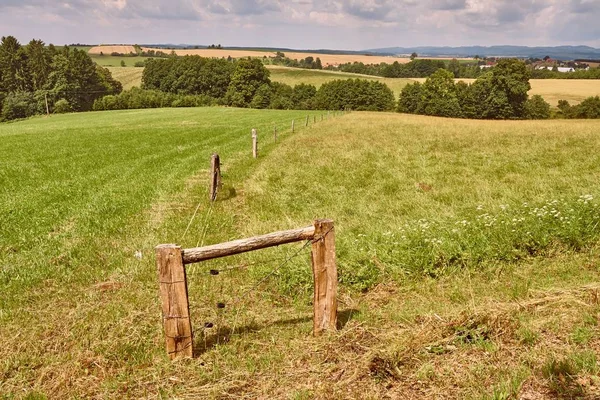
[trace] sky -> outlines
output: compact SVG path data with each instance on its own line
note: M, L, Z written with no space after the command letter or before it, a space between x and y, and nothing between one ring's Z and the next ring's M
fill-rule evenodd
M600 46L600 0L326 0L61 0L0 0L0 36L12 35L24 43L34 38L57 44L83 43L90 44L184 44L271 47L303 49L333 49L356 50L400 46L526 45L531 46L580 45Z

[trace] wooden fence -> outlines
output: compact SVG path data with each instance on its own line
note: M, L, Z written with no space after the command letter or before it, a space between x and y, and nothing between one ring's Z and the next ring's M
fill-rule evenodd
M335 235L333 220L316 220L312 226L292 230L276 232L265 235L197 248L184 249L174 244L156 246L156 260L158 272L164 332L166 339L166 349L171 359L182 357L193 358L193 334L189 308L187 279L185 266L191 264L213 259L295 242L308 240L312 242L311 255L314 285L313 335L319 335L325 330L335 330L337 323L337 270L335 258Z

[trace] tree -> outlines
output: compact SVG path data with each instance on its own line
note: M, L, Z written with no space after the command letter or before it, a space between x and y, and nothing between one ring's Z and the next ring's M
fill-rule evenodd
M306 110L310 110L315 107L314 100L317 93L316 87L312 85L302 83L295 86L293 90L292 97L293 108L296 109Z
M123 60L121 60L120 65L121 67L125 67L126 65L125 61Z
M449 117L461 117L461 111L454 82L454 75L449 71L440 69L428 78L423 85L421 97L422 107L422 113L426 115Z
M418 57L418 54L415 52L413 52L410 57L411 60L413 60Z
M412 84L407 84L402 90L400 96L398 104L398 111L402 113L416 114L420 114L422 109L422 104L421 100L422 92L422 83L416 82Z
M527 119L546 119L550 118L550 104L545 101L540 95L535 95L528 99L525 104L526 114Z
M322 70L323 68L321 59L318 56L315 61L314 68L315 69Z
M31 84L31 87L34 91L43 89L46 83L51 70L52 54L45 46L44 42L40 40L31 40L24 50L27 59L29 76L29 80Z
M16 38L12 36L1 37L0 46L0 75L3 79L0 83L0 90L9 93L19 90L24 92L28 89L27 85L26 60L26 56L20 44Z
M461 77L461 66L458 60L454 58L450 61L449 61L447 69L451 72L452 72L455 78L457 78Z
M227 104L237 107L248 107L258 89L263 85L270 85L269 72L264 65L259 59L240 59L237 63L232 75L226 97Z

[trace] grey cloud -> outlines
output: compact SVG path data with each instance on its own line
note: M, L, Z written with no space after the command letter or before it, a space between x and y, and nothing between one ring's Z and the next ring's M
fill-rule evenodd
M571 12L579 14L592 12L596 11L600 11L600 3L596 0L569 0L569 9Z
M201 19L199 12L195 8L191 1L145 0L138 0L136 1L128 0L125 7L121 10L113 9L111 12L116 16L129 19L139 18L148 19L180 20L185 21L195 21Z
M207 10L212 13L219 14L228 14L240 16L261 15L270 12L280 11L281 7L278 1L270 0L230 0L226 2L215 0L211 0L207 6Z
M461 10L465 9L467 5L465 0L431 0L431 8L435 10Z
M385 0L372 0L368 1L354 0L350 0L343 4L343 10L350 15L363 19L372 20L385 20L394 8L393 2Z
M535 17L538 13L552 5L551 0L520 0L518 3L511 0L480 0L470 3L471 7L458 14L459 21L473 28L502 29L509 29L522 23L528 18Z

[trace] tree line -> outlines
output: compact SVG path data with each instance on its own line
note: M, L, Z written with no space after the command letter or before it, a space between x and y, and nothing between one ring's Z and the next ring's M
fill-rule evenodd
M464 64L455 59L449 61L430 59L415 59L407 63L400 63L396 60L394 63L366 64L359 62L351 62L334 66L327 66L325 69L337 71L362 74L391 78L427 78L440 69L445 69L451 72L455 78L477 78L481 73L481 68L476 64Z
M564 118L598 118L600 114L600 98L590 98L575 107L564 101L559 102L559 112L553 115L549 104L539 95L529 97L528 93L531 88L529 81L530 71L523 62L515 59L503 59L493 68L483 74L472 85L461 81L455 83L453 74L448 70L440 69L433 74L422 84L418 82L405 86L401 93L398 104L398 112L436 116L475 119L546 119L551 117Z
M94 106L95 110L162 107L167 106L175 107L205 105L220 105L266 109L306 109L341 110L347 108L356 110L389 111L394 110L395 102L393 92L384 83L357 79L331 81L322 85L318 90L314 85L300 84L293 87L282 83L271 81L269 71L260 59L242 59L238 60L206 58L198 56L185 56L176 58L148 60L142 76L142 88L134 91L128 91L116 96L109 96L97 100Z
M451 72L455 78L466 78L475 79L496 67L494 66L482 68L481 62L467 63L462 63L455 59L449 61L430 59L415 59L411 61L403 64L396 61L390 64L386 63L374 64L365 64L361 62L351 62L335 66L331 65L324 68L330 70L353 73L392 78L427 78L440 69L444 69ZM532 79L600 79L600 68L591 68L587 70L582 69L571 72L558 72L557 70L539 69L535 69L533 64L528 66Z
M10 120L50 112L84 111L91 110L95 100L109 94L119 94L122 90L121 83L113 79L108 70L94 63L85 51L65 46L59 49L51 44L47 46L43 41L34 39L24 46L13 36L3 36L0 41L0 121Z

